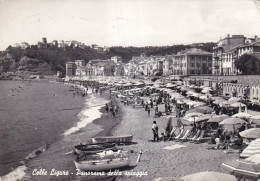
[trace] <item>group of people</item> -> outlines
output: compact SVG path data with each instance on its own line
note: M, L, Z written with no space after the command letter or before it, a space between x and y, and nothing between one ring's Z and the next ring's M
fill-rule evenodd
M105 106L105 110L108 115L109 113L113 116L112 117L116 118L117 114L118 116L119 110L119 106L118 105L114 105L112 101L111 100L111 105L110 107L107 103Z

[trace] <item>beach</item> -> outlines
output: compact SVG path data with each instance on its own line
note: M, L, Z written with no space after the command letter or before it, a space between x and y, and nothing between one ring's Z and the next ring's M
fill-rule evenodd
M116 180L151 180L162 177L181 177L190 174L205 171L215 171L225 173L229 173L219 165L228 160L237 159L240 154L236 153L225 154L223 150L213 150L208 148L215 146L207 143L200 143L169 141L152 142L153 137L152 126L153 121L157 122L159 129L159 133L164 132L169 118L163 117L154 117L154 109L151 109L151 113L150 118L143 107L136 107L124 105L120 100L113 95L110 100L109 92L105 91L102 95L93 93L89 89L87 97L75 96L69 91L70 85L57 84L53 83L40 83L31 85L34 87L39 86L39 88L45 87L44 91L50 89L50 85L55 87L55 91L48 94L53 96L51 104L57 107L53 113L48 111L48 116L54 114L57 118L42 126L47 129L46 136L36 135L35 138L42 139L44 144L40 142L35 147L36 151L19 154L21 160L8 175L3 176L1 180L21 180L26 181L35 180L39 181L52 180L98 180L98 176L79 175L74 164L75 156L73 150L73 145L83 143L91 143L91 138L97 136L108 136L113 135L117 136L124 135L133 135L133 141L137 144L118 146L124 150L133 151L131 157L134 162L142 149L140 161L137 166L128 168L121 171L122 176L116 176ZM111 100L114 104L119 106L119 113L115 119L109 114L105 113L104 106L107 102L110 106ZM32 92L28 92L28 99L36 96ZM43 111L41 113L47 114L44 110L48 102L45 102L45 106L40 107ZM159 110L164 110L164 104L159 104ZM60 103L56 98L62 97ZM34 118L41 114L36 112ZM42 119L39 123L46 123ZM176 126L176 122L172 122L173 126ZM24 116L30 115L27 111ZM22 109L29 111L28 107ZM173 115L176 113L173 108ZM24 100L27 97L22 96ZM35 103L34 107L38 107ZM8 152L7 155L12 156Z
M164 117L158 118L154 118L154 109L151 110L151 117L148 117L148 115L144 108L134 108L131 106L125 106L121 106L123 112L122 123L117 127L116 127L113 133L115 135L131 134L134 136L133 140L139 144L126 146L124 148L129 150L134 149L137 153L140 149L143 151L140 162L138 164L132 171L137 173L142 171L147 172L148 176L136 177L135 176L118 178L118 180L150 180L161 177L179 177L203 171L216 171L225 173L229 172L219 166L224 162L233 159L238 158L238 153L225 154L222 150L208 150L208 143L200 143L198 144L187 142L182 143L173 141L161 142L151 142L147 140L153 140L152 123L155 119L159 128L159 132L164 132L165 130L168 119ZM185 146L171 150L163 149L167 146L172 146L173 144L177 147L181 146ZM159 105L159 110L162 109L163 105Z

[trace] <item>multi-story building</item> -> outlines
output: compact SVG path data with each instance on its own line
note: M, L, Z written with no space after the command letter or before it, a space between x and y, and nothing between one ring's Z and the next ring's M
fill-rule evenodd
M113 62L116 63L122 62L122 57L118 56L115 56L111 57L111 60L115 61Z
M173 56L172 55L167 55L164 60L163 63L163 75L170 75L174 72L172 72Z
M85 60L75 60L75 65L76 63L77 68L85 66Z
M70 61L66 63L66 76L74 76L76 72L76 66L74 62Z
M249 43L247 43L238 47L237 48L238 54L238 58L244 54L249 54L255 56L256 58L260 58L260 39L257 38L257 35L255 38L255 40L254 40Z
M211 74L212 72L212 53L199 49L195 48L191 48L180 52L173 56L172 69L172 75L198 75L203 74L201 75Z
M222 39L220 39L217 46L213 48L213 65L212 70L213 68L213 73L214 75L218 75L223 74L223 55L227 50L231 50L231 49L240 45L244 44L246 39L244 36L245 35L234 35L230 36L229 33L226 38ZM230 68L229 72L233 72L235 71L230 69L232 68ZM227 67L225 67L225 70L227 70Z

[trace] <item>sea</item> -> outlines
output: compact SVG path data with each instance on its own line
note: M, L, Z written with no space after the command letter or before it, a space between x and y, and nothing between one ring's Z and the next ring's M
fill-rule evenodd
M35 167L44 165L43 161L48 160L48 155L51 155L51 149L55 152L63 146L60 145L65 145L72 142L81 142L88 139L85 137L90 137L97 133L101 129L94 126L88 129L88 125L102 116L101 108L110 101L103 97L92 94L90 90L87 96L83 97L79 95L74 96L70 86L72 85L59 83L34 81L0 81L0 175L2 180L15 181L21 179L26 175L27 165L36 160L39 155L43 155L35 165ZM65 151L70 150L71 145L66 147ZM50 154L43 154L50 150ZM82 134L86 131L88 134ZM83 135L83 137L78 136Z

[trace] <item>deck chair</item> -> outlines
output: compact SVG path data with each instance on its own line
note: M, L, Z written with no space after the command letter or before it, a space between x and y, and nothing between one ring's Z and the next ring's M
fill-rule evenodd
M196 134L191 138L187 140L194 141L195 140L200 136L201 130L197 130Z
M193 141L198 142L202 141L203 138L205 133L205 130L201 130L200 135L197 137L198 138Z
M181 130L178 135L173 138L175 139L180 139L182 136L185 130L186 129L181 129Z
M169 135L169 138L166 140L168 141L174 136L176 136L174 132L177 130L177 127L176 127L172 129Z
M190 130L186 130L186 131L182 138L181 138L178 140L183 141L187 140L188 137L190 133Z

